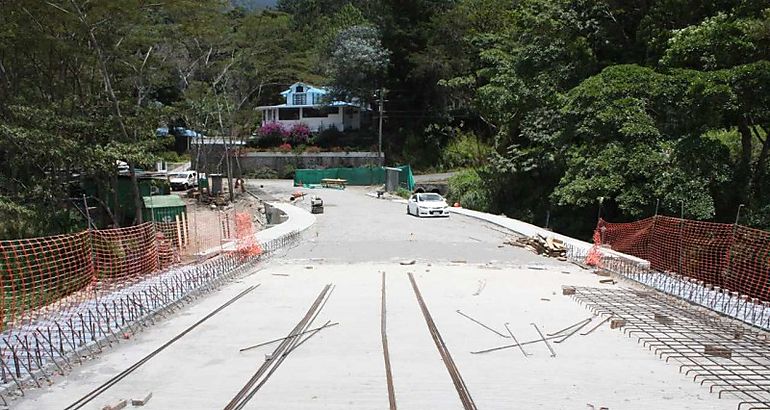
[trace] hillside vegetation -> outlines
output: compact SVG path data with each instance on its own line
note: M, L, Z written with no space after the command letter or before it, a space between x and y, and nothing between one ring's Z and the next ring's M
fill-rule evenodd
M169 147L153 133L158 126L185 126L212 135L249 136L260 124L253 107L277 102L277 93L297 80L330 87L336 96L357 96L375 105L381 89L386 92L385 148L390 163L409 162L418 170L464 170L453 183L453 195L474 207L543 224L548 216L554 229L585 236L591 233L601 203L603 216L613 220L630 220L658 213L732 223L742 203L741 224L770 229L770 2L766 0L653 0L632 2L607 0L380 0L279 0L271 10L232 7L230 2L215 0L170 0L155 4L136 0L62 0L47 2L7 2L0 17L0 229L3 238L65 232L85 226L80 216L67 206L71 171L85 172L101 181L105 198L114 190L114 164L119 158L139 167Z

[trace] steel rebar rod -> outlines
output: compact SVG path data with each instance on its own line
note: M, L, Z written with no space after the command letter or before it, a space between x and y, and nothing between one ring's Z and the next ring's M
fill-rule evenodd
M522 345L521 345L513 334L509 327L509 323L507 321L504 325L510 336L514 341L517 345L521 351L524 357L526 358L531 354L529 354L524 350Z
M158 348L140 360L117 375L113 377L72 404L65 408L65 410L73 410L80 409L130 374L155 356L186 335L203 323L250 292L257 288L259 284L249 287L216 309Z
M494 329L479 321L465 314L458 309L456 312L457 313L473 322L486 329L504 338L509 338L509 336L503 334Z
M386 383L388 392L389 404L389 410L396 410L397 406L390 359L387 336L386 316L387 318L386 309L386 274L383 270L382 274L381 297L381 335L386 376Z
M551 357L556 357L556 353L555 352L548 342L546 338L540 330L535 323L530 323L536 330L539 335L541 336L541 340L545 343L551 353Z
M408 275L418 302L430 333L454 384L459 396L465 410L478 410L464 381L451 356L426 305L415 280L413 275L410 271Z
M285 340L289 337L294 337L292 336L287 336L268 341L255 345L250 346L240 349L239 352L243 352L268 345ZM315 331L320 330L338 325L339 325L339 322L332 323L328 322L325 325L311 329L309 329L299 334L300 335L309 333Z

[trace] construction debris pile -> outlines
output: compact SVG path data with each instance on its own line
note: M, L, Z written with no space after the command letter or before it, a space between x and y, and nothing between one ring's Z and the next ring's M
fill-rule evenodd
M504 242L506 244L527 249L537 254L560 259L561 260L566 260L566 249L563 242L550 236L548 238L538 234L533 237L513 237Z

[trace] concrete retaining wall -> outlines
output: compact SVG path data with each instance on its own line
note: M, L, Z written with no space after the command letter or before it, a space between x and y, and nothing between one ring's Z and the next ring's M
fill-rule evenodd
M378 165L377 152L338 152L304 153L300 154L267 152L252 152L238 157L242 170L245 174L250 170L255 170L261 168L269 168L280 172L288 166L293 166L294 168L315 169L345 167L360 167L370 165Z
M291 153L269 152L251 152L242 154L236 158L231 158L233 175L237 177L264 168L272 169L280 173L290 167L296 168L315 169L343 167L360 167L370 165L379 165L377 152L359 151L357 152L328 152L295 154ZM200 156L197 151L198 147L193 147L191 153L193 168L207 174L216 173L226 174L226 162L224 158L224 146L203 146Z

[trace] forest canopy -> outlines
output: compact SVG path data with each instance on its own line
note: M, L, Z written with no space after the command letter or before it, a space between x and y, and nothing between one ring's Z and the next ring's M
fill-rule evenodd
M183 126L213 135L248 136L260 125L255 107L276 102L277 93L298 80L329 87L337 94L373 100L379 89L387 90L384 138L388 163L409 163L421 171L460 171L450 185L452 197L470 206L544 225L546 218L555 229L586 237L595 225L597 212L612 220L633 220L657 213L733 223L740 205L744 205L740 223L770 230L770 0L653 0L632 2L611 0L281 0L267 9L221 0L148 2L137 0L59 0L46 2L4 2L0 20L0 212L2 238L60 233L83 228L82 218L68 206L72 172L87 173L102 182L105 197L114 189L115 160L141 168L169 149L155 134L156 127Z

